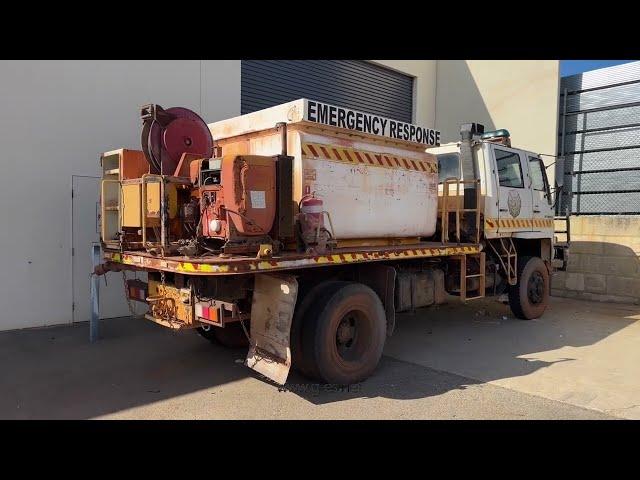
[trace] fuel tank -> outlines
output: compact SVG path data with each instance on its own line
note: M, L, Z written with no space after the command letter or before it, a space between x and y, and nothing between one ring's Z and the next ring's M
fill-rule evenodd
M296 203L309 196L321 199L325 217L325 227L330 229L333 238L339 240L375 238L430 237L435 233L437 214L437 186L438 182L437 163L434 156L425 152L424 146L414 142L363 134L329 126L309 123L296 109L298 102L283 105L215 123L209 125L214 140L222 149L224 156L273 156L283 152L282 137L274 125L283 121L287 123L286 152L293 157L293 197ZM264 185L265 196L268 190Z

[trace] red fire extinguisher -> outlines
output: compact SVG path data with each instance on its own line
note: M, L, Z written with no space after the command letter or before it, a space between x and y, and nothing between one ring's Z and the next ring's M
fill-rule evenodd
M300 202L300 221L303 239L304 239L305 243L316 243L317 239L318 233L324 229L323 210L323 202L322 200L311 195L306 195Z

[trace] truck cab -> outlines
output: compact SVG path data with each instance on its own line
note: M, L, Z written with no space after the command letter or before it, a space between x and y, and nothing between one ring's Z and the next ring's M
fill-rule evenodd
M548 300L548 292L542 292L540 285L544 284L546 290L553 267L554 247L554 215L552 198L544 164L538 153L512 147L509 132L505 129L485 133L483 126L476 124L468 124L461 127L462 140L427 149L437 157L439 176L439 209L441 218L456 215L460 217L477 211L479 228L477 236L487 256L487 275L493 269L501 274L503 282L493 282L494 293L508 299L514 313L521 318L533 318L539 309L541 313ZM524 291L518 294L523 273L529 262L537 264L539 273L525 276ZM475 181L477 186L477 205L469 198L468 191L462 193L461 184L466 188ZM449 223L449 229L456 221L452 219ZM456 237L454 231L446 233ZM452 198L457 200L451 205ZM458 236L458 241L465 240Z
M482 202L481 209L484 219L484 237L491 238L510 236L516 238L553 238L553 225L554 213L549 185L543 161L537 153L511 147L510 142L496 140L509 137L507 130L498 130L498 137L493 136L496 132L485 133L472 146L472 154L479 176ZM461 167L461 142L453 142L429 149L437 157L439 174L439 196L443 195L444 181L449 178L467 180Z

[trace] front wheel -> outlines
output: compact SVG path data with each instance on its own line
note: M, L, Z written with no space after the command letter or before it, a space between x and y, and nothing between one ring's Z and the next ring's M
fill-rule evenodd
M518 260L518 279L517 284L509 287L509 303L512 311L517 318L528 320L541 317L549 304L549 295L550 286L549 273L545 264L541 258L537 257L523 257Z

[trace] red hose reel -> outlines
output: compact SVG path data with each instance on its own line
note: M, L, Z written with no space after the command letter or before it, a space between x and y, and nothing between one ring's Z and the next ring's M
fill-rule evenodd
M141 116L143 123L141 138L142 149L150 166L150 173L168 175L173 175L183 154L187 153L200 155L204 158L212 157L213 143L211 133L207 125L199 115L188 109L180 107L173 107L165 110L160 105L150 104L141 107Z

